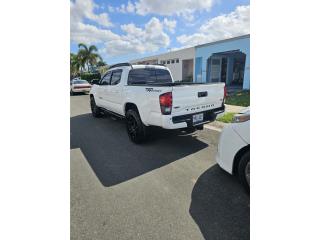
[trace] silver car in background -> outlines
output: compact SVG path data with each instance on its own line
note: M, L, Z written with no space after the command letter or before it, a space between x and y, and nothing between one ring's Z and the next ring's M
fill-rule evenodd
M71 80L70 85L70 95L74 95L74 93L87 93L89 92L91 88L91 84L88 81L77 78Z

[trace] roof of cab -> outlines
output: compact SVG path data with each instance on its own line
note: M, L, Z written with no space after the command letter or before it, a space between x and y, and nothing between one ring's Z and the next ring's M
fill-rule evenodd
M133 69L134 68L152 68L167 69L167 67L165 65L161 64L139 64L123 63L120 63L112 65L108 68L108 70L116 68L127 67L129 67Z
M145 68L152 68L163 69L167 69L167 67L163 65L153 64L132 64L132 68L136 69Z

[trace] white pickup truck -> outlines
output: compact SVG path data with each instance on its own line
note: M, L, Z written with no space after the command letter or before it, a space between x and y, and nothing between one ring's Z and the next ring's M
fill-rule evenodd
M92 113L94 117L101 117L105 112L113 114L126 119L127 132L130 139L135 143L140 143L146 139L149 126L157 126L166 129L185 129L190 131L198 129L203 129L204 124L215 120L217 114L224 112L225 83L195 83L173 82L170 71L167 67L159 65L132 65L129 63L122 63L111 66L105 75L98 81L94 81L90 93L90 102Z

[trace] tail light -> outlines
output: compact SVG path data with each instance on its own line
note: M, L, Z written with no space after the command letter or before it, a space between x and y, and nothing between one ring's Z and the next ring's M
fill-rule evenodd
M172 92L169 92L162 94L159 96L159 100L161 111L163 115L167 115L171 114L172 106Z

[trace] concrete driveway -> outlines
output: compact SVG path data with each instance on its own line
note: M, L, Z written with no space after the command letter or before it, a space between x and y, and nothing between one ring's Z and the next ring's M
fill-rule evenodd
M126 133L124 122L110 117L98 119L93 118L90 113L88 95L70 96L71 106L71 154L71 239L216 239L249 239L249 197L235 178L222 171L216 164L215 157L219 132L204 130L192 135L183 135L171 132L159 131L148 143L141 145L136 145L130 142Z

